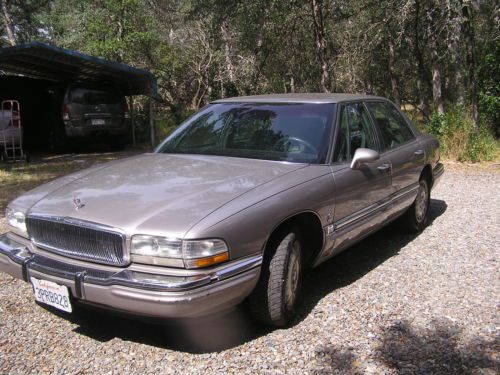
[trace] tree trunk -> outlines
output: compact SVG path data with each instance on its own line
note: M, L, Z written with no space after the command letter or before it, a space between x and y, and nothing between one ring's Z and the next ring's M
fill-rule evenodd
M221 25L220 30L221 28L222 39L224 43L224 49L225 69L227 73L229 81L234 84L235 79L234 68L232 62L232 48L231 44L229 26L227 20L224 20Z
M474 124L477 131L479 123L477 88L477 84L475 70L474 44L475 42L473 25L472 24L472 10L470 1L462 1L463 28L466 47L466 61L468 73L468 88L470 95L471 108Z
M437 37L436 32L436 28L434 16L434 10L431 6L427 11L426 15L427 21L427 29L428 43L430 51L431 59L432 81L432 85L433 97L434 105L439 114L444 114L444 104L442 94L442 90L441 73L439 63L439 57Z
M395 71L395 58L394 45L392 35L390 35L390 30L389 33L388 43L389 51L389 71L391 83L392 93L394 102L396 103L399 108L401 104L400 99L400 98Z
M16 40L15 35L13 31L13 24L7 5L7 0L0 0L2 9L2 13L4 20L4 22L7 33L8 40L11 46L15 46L16 44Z
M415 57L417 69L417 94L419 98L419 105L421 109L423 117L428 120L430 116L430 110L429 99L430 95L429 90L430 85L426 73L423 57L422 51L420 47L421 36L419 31L420 29L421 14L420 9L420 1L416 0L415 3L415 25L414 23L415 30L413 46Z
M310 0L313 22L313 27L315 39L316 49L317 54L321 69L321 77L320 84L322 92L329 92L328 88L329 84L329 69L328 62L326 56L326 41L324 35L324 30L322 8L321 0Z
M456 103L460 104L464 104L464 89L462 73L462 62L459 43L461 37L460 14L457 14L457 10L452 1L453 0L447 0L447 4L449 15L450 32L448 39L448 49L450 52L450 64L452 67L452 72L451 87L449 91L455 92Z

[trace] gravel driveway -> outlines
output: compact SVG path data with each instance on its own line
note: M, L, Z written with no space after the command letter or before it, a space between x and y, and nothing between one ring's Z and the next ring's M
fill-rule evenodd
M70 318L57 316L36 305L29 285L0 273L0 373L167 373L201 373L275 374L284 373L385 373L392 374L465 373L492 374L500 372L498 319L499 293L498 255L499 251L500 175L498 168L481 169L447 166L447 172L434 192L431 206L432 224L419 236L402 235L392 225L306 275L304 301L299 318L291 328L271 330L253 325L243 309L209 320L168 322L162 326L115 317L83 309Z

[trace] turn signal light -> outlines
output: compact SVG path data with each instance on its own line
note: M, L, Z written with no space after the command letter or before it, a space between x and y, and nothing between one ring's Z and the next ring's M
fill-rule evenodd
M201 268L210 266L224 262L228 260L229 260L229 256L228 252L224 252L224 253L217 254L212 256L201 258L186 260L185 261L187 268Z

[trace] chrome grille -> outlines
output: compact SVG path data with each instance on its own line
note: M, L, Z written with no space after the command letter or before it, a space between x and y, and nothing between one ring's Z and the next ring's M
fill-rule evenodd
M128 262L124 254L124 235L105 228L96 224L65 218L52 218L28 217L26 220L27 227L30 238L35 244L49 251L69 257L99 263L113 265L126 265Z

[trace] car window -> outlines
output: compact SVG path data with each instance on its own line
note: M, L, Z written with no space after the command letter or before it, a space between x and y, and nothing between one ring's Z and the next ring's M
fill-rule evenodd
M351 160L357 148L366 148L378 150L373 127L368 112L362 103L353 103L341 106L340 115L339 127L333 159L334 162L341 162Z
M208 106L190 119L169 136L159 148L158 152L202 154L252 158L307 163L325 163L328 147L331 122L334 111L334 106L330 104L290 103L216 103Z
M415 138L414 135L406 122L394 106L388 103L376 102L367 102L367 105L374 117L381 134L384 151L390 149L394 148Z
M70 101L75 103L82 104L96 105L101 104L116 104L121 102L122 97L116 93L108 91L94 90L83 88L77 88L71 90L70 95Z

